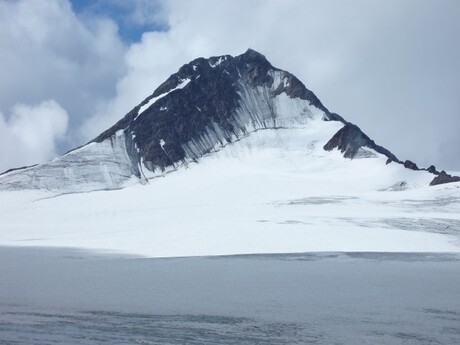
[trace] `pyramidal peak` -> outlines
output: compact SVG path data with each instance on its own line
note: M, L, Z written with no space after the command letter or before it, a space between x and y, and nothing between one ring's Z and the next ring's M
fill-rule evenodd
M434 184L458 181L456 177L444 174L439 178L440 173L433 167L421 169L413 162L400 160L388 150L376 144L355 125L348 122L337 114L331 113L311 91L298 79L290 73L272 66L265 56L249 48L244 54L235 57L228 55L206 58L198 58L183 66L158 87L151 95L134 107L119 121L88 143L44 164L8 171L0 175L0 190L43 189L61 192L86 191L105 189L117 189L136 182L147 183L150 179L197 164L222 151L228 151L237 156L241 153L235 147L253 152L272 150L301 154L302 159L338 160L337 170L348 160L366 159L371 160L378 170L393 174L395 169L388 169L387 165L396 165L398 169L415 171L424 176L423 181ZM395 184L399 181L395 174Z

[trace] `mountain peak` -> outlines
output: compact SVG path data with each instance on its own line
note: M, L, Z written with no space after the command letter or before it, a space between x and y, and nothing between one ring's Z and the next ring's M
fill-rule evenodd
M247 62L267 63L270 64L265 56L259 52L251 48L248 48L246 52L240 55L239 58L241 58L242 61Z

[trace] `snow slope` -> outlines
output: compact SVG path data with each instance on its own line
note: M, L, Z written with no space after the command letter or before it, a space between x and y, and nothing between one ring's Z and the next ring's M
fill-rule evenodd
M110 138L100 143L90 143L44 164L10 172L1 176L4 182L0 189L40 189L65 192L80 192L104 189L115 189L131 180L138 172L128 153L124 131L119 131Z
M196 162L189 162L164 176L151 179L146 185L135 184L123 189L85 193L58 194L41 190L0 191L0 245L70 247L134 254L150 257L327 251L456 252L460 250L460 183L428 187L432 175L426 172L408 170L396 162L385 165L386 157L370 150L362 158L346 159L336 150L329 152L323 150L324 143L344 124L310 119L302 125L286 129L260 129L201 158Z

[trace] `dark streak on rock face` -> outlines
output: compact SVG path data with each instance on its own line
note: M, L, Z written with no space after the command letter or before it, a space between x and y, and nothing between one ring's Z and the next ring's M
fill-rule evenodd
M19 167L15 168L12 168L0 173L0 177L2 175L8 174L8 173L22 170L36 166L38 164L34 164L34 165Z

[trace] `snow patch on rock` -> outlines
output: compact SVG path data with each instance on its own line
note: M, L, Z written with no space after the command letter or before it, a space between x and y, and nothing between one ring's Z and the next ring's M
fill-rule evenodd
M186 79L182 80L176 87L156 97L151 98L147 103L143 105L139 108L137 116L133 119L135 120L146 110L152 106L155 102L164 97L170 93L176 90L184 88L190 81L189 77ZM163 109L166 110L166 109L167 108Z

